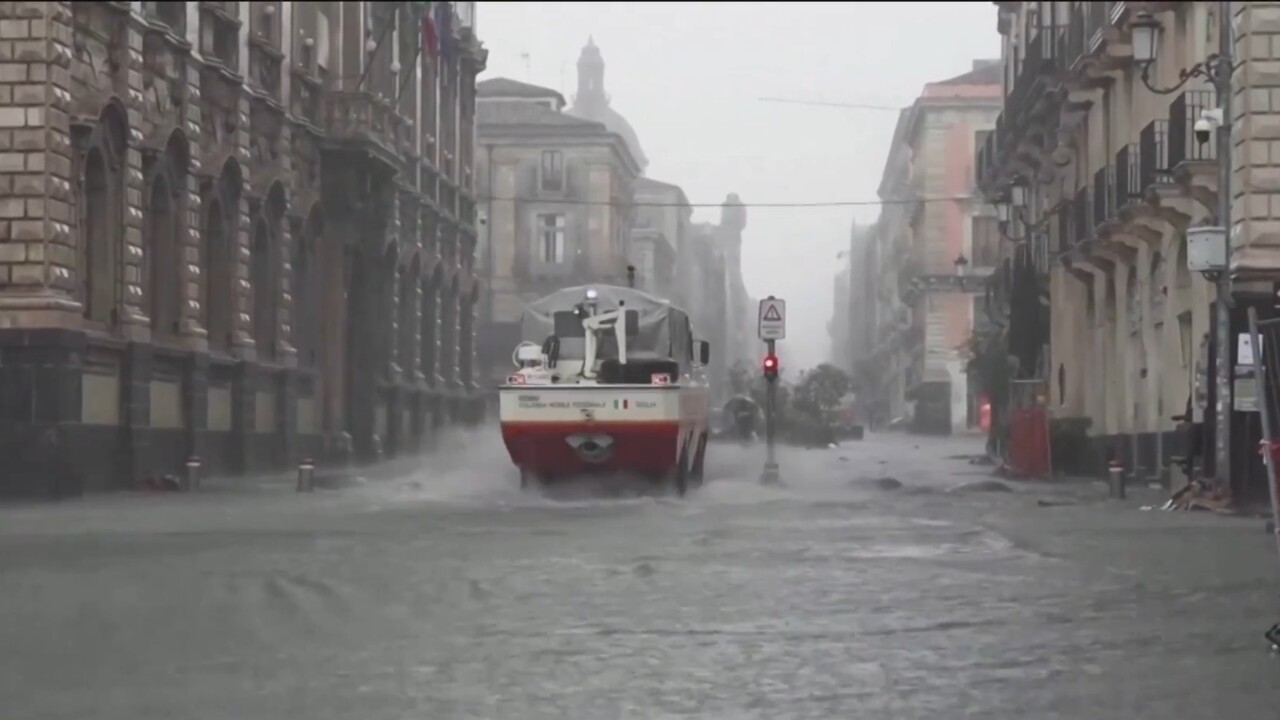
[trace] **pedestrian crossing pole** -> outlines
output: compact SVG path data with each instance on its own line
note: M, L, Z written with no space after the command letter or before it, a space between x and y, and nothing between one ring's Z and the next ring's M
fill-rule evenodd
M771 295L760 302L758 318L758 336L765 342L767 350L762 369L766 383L766 405L765 409L766 433L766 460L761 479L762 483L770 484L780 482L780 473L775 453L775 442L777 403L776 399L779 370L779 363L776 353L776 340L785 339L785 301Z
M777 379L777 359L775 353L775 341L771 339L766 341L767 347L767 353L765 361L765 376L767 381L766 398L766 460L761 479L762 483L777 483L780 479L779 465L776 461L775 448Z

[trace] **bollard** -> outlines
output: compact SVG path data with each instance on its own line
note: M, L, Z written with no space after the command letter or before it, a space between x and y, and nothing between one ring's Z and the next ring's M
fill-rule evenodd
M313 460L309 459L304 459L298 468L297 485L297 492L309 492L313 490L314 474L315 465Z
M340 465L344 468L348 468L352 465L353 445L353 439L350 433L343 431L338 438L338 451L340 455Z
M1118 460L1112 460L1108 466L1110 496L1115 499L1126 499L1126 483L1123 466Z
M765 464L760 480L761 483L766 485L781 484L780 469L778 463L770 461Z
M198 490L200 486L202 465L201 460L198 456L193 455L188 458L185 465L185 474L182 487L183 491L191 491Z

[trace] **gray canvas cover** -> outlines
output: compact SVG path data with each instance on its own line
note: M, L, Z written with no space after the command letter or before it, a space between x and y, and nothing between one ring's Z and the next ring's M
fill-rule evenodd
M554 333L554 316L555 312L572 311L577 304L585 302L588 288L596 289L598 313L617 309L619 302L624 302L627 309L636 311L639 317L639 328L628 340L628 353L665 357L669 357L672 349L672 335L680 328L688 328L687 315L668 301L632 288L604 285L587 285L564 288L527 304L522 317L522 340L540 344ZM565 357L581 357L580 341L572 342L562 339L562 351Z

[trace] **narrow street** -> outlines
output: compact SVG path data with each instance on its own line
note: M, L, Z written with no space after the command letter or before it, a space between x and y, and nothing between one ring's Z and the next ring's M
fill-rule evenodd
M987 470L954 457L979 451L978 439L931 441L884 435L830 450L782 452L785 487L758 486L759 451L715 445L711 482L691 498L536 497L518 491L499 444L490 433L468 441L450 458L422 476L301 496L284 486L211 490L196 496L132 495L0 510L0 645L0 697L13 720L306 720L712 718L727 720L873 718L1200 719L1273 717L1280 704L1280 658L1269 655L1260 634L1276 617L1280 588L1273 546L1258 521L1137 510L1161 496L1139 489L1124 503L1109 502L1097 486L1009 484L1013 492L955 491L956 486L988 479ZM903 487L887 490L866 479L895 477Z

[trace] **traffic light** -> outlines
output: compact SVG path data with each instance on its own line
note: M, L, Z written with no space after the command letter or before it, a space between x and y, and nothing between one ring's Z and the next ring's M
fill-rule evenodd
M768 354L763 361L763 372L766 379L771 382L777 380L779 366L778 359L774 354Z

